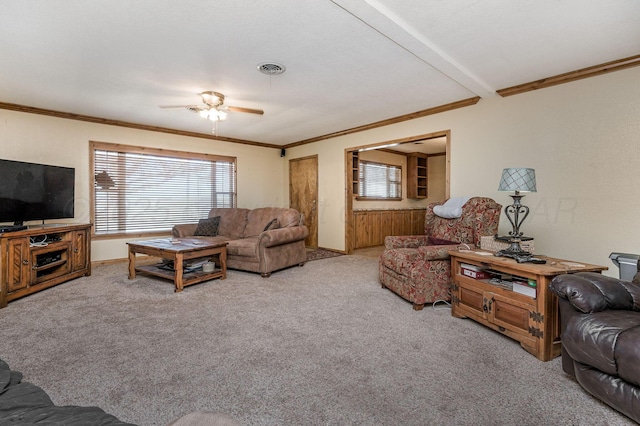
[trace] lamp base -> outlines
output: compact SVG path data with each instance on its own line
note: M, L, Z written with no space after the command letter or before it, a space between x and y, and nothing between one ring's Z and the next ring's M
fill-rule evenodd
M501 241L507 242L511 243L514 238L510 236L500 236L496 234L495 236L494 234L494 239ZM531 237L521 236L516 240L521 241L529 241L534 240L534 237Z
M534 257L531 253L520 251L514 252L509 249L505 249L507 250L502 250L496 253L495 256L507 257L512 258L518 262L516 263L524 263L545 264L546 260L540 258Z
M534 239L530 237L521 237L517 238L511 237L500 237L496 235L495 239L510 243L509 248L501 250L495 253L495 256L502 257L507 257L515 259L520 263L526 262L533 258L533 254L529 252L523 250L520 245L520 241L526 241Z
M507 257L516 259L533 257L534 256L530 253L522 250L513 250L511 248L507 249L504 249L499 251L495 253L495 256L500 257Z

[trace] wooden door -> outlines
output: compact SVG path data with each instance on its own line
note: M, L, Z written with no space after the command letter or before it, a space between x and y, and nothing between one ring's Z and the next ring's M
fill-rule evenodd
M72 248L73 252L72 257L73 260L72 265L72 272L88 268L88 257L86 252L87 248L88 232L87 230L80 230L72 233Z
M7 250L7 256L6 265L7 292L10 292L26 288L30 283L30 276L31 266L29 262L29 241L27 237L22 237L9 240Z
M309 231L309 235L305 241L306 246L312 248L318 248L318 211L317 207L318 201L318 156L313 156L290 160L289 163L289 193L290 207L295 209L304 214L305 220L305 224Z

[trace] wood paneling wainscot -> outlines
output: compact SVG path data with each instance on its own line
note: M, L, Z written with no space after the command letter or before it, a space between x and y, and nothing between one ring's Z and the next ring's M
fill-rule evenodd
M384 245L384 239L386 236L413 235L419 235L424 234L424 221L426 213L426 209L393 209L391 210L357 210L353 212L353 222L355 225L355 249L361 248L379 246Z

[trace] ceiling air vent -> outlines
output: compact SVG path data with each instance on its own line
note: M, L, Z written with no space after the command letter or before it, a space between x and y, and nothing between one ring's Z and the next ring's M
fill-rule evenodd
M258 70L262 73L268 75L279 75L285 72L286 69L284 65L279 64L271 62L265 62L267 63L262 63L257 66Z

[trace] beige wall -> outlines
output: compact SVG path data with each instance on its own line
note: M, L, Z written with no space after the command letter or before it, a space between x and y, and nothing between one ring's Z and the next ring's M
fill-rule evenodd
M319 157L320 196L319 246L344 250L344 149L444 130L451 130L451 196L478 195L491 197L504 205L512 203L509 193L497 192L501 170L506 167L531 167L536 169L538 193L528 193L522 202L531 208L531 214L522 227L526 235L535 237L536 253L610 266L609 276L619 273L607 256L613 251L640 253L640 229L634 221L640 209L640 190L636 183L640 180L640 67L630 69L505 98L497 97L481 100L477 105L286 150L287 156L293 158L317 153ZM503 213L499 232L503 235L510 229Z
M185 151L217 154L237 157L238 206L251 208L262 206L288 206L288 193L279 189L286 186L283 180L282 163L278 150L245 145L116 127L4 110L0 110L0 156L4 159L42 163L76 168L75 209L75 218L66 222L91 222L89 207L89 189L92 181L89 169L89 140ZM119 239L99 240L92 241L92 261L127 258L126 242L132 239Z
M533 211L522 228L526 234L535 237L535 246L538 253L611 266L610 276L618 274L607 256L613 251L640 253L640 228L633 222L640 208L640 191L636 184L640 178L640 67L510 97L484 99L474 106L320 142L287 149L286 157L280 159L278 150L94 124L10 111L0 110L0 145L2 158L76 167L76 222L90 222L88 200L90 179L88 167L88 141L92 140L236 156L238 160L238 203L240 207L288 206L288 160L317 154L319 163L319 246L344 251L345 189L345 149L446 130L451 130L451 196L476 195L488 196L503 204L512 203L509 194L496 191L501 171L504 167L532 167L536 169L539 192L528 194L523 200ZM125 258L126 240L99 240L92 243L92 261ZM500 233L508 232L508 222L502 215Z

